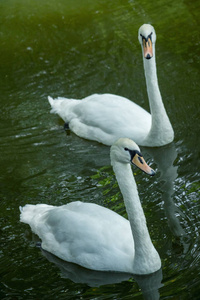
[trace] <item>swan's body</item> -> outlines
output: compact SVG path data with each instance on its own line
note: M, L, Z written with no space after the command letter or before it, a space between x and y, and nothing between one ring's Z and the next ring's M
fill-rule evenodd
M43 204L33 205L27 205L20 209L21 211L20 221L29 224L33 232L40 236L42 243L42 248L50 252L64 260L75 263L90 269L104 271L117 271L138 274L147 274L157 271L161 266L160 258L151 241L146 224L146 220L143 211L138 194L136 185L131 168L130 163L133 163L150 175L154 174L153 170L146 164L140 153L137 145L132 141L128 139L119 139L111 148L111 160L124 200L129 219L129 221L109 209L90 203L74 202L58 207Z
M145 24L139 28L138 37L142 47L144 67L151 114L133 102L123 97L111 94L95 94L80 100L61 98L54 99L47 97L52 108L50 112L56 113L66 122L71 130L80 137L97 141L106 145L112 145L119 137L127 137L134 140L139 145L152 147L165 145L173 141L174 133L170 122L164 107L159 89L157 77L155 55L155 48L156 34L154 29L150 24Z

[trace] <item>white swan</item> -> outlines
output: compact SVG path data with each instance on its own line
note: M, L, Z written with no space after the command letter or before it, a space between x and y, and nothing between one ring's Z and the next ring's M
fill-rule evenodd
M42 248L50 252L64 260L78 264L89 269L104 271L117 271L138 274L148 274L157 271L161 266L160 258L152 243L146 224L145 216L140 201L135 180L131 168L130 163L137 166L149 175L154 175L155 173L146 163L141 155L139 147L132 140L121 138L111 148L111 162L120 188L123 195L129 221L112 211L108 209L92 203L73 202L59 207L43 204L31 205L26 205L20 208L21 212L20 221L29 224L33 232L37 234L42 240Z
M106 145L112 145L119 137L127 137L133 139L138 145L152 147L165 145L173 141L174 137L174 132L164 107L159 89L157 77L155 55L155 50L156 34L154 29L150 24L145 24L140 27L138 34L139 41L142 47L143 58L147 89L150 106L151 114L133 102L123 97L111 94L95 94L87 97L81 100L69 99L60 97L56 99L48 97L49 102L52 108L50 112L56 113L62 118L74 133L83 138L97 141Z

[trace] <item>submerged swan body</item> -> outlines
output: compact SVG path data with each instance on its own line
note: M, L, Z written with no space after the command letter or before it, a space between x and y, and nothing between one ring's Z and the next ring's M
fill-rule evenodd
M160 258L156 250L153 245L147 228L146 221L139 197L135 180L131 168L131 164L136 165L145 172L150 175L154 175L154 171L147 165L142 156L139 148L132 140L121 138L111 147L111 162L120 188L123 196L128 215L129 221L116 213L104 207L92 203L74 202L64 205L58 207L44 204L30 205L28 204L20 208L21 212L20 221L29 224L33 232L37 234L42 240L42 248L64 260L78 264L89 269L101 271L116 271L137 274L148 274L157 271L161 266Z
M152 25L145 24L140 27L138 34L139 41L142 47L143 59L146 82L151 114L133 102L123 97L111 94L95 94L80 100L74 99L69 99L60 97L55 99L48 97L49 102L51 106L51 112L57 114L66 122L68 126L74 133L83 138L97 141L106 145L112 145L119 137L127 137L134 140L138 145L153 147L165 145L173 141L174 137L174 132L163 104L158 84L155 57L155 50L156 34Z

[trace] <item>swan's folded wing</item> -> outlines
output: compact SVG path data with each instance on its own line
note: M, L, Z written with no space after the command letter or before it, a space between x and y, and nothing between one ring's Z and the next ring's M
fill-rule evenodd
M103 207L89 203L74 202L48 211L44 216L43 221L41 218L40 228L38 227L38 234L42 240L42 248L54 254L64 260L78 264L90 269L101 270L107 270L124 271L130 264L130 273L132 265L131 261L134 255L134 246L130 226L128 221L114 212Z

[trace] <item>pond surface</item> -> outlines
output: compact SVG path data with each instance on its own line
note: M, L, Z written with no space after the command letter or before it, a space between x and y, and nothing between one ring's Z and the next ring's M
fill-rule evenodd
M200 247L199 152L199 116L200 48L200 2L195 0L162 0L158 1L136 0L99 1L95 0L64 0L52 1L8 0L0 3L1 106L0 131L1 136L0 177L0 299L160 299L199 299L200 289ZM42 203L59 205L78 200L93 202L109 208L126 217L126 213L122 197L117 186L109 159L109 147L82 139L72 133L63 131L63 122L58 116L49 114L50 109L47 99L47 95L82 98L93 93L111 93L128 97L149 111L143 68L141 50L137 37L138 28L144 23L151 23L155 28L157 35L156 49L159 84L164 103L175 132L175 139L173 143L161 148L141 148L143 154L147 161L158 173L151 179L134 168L134 172L152 240L162 259L162 271L151 276L137 277L125 274L101 274L89 271L74 265L65 263L36 247L37 237L32 234L28 226L19 222L19 205Z

